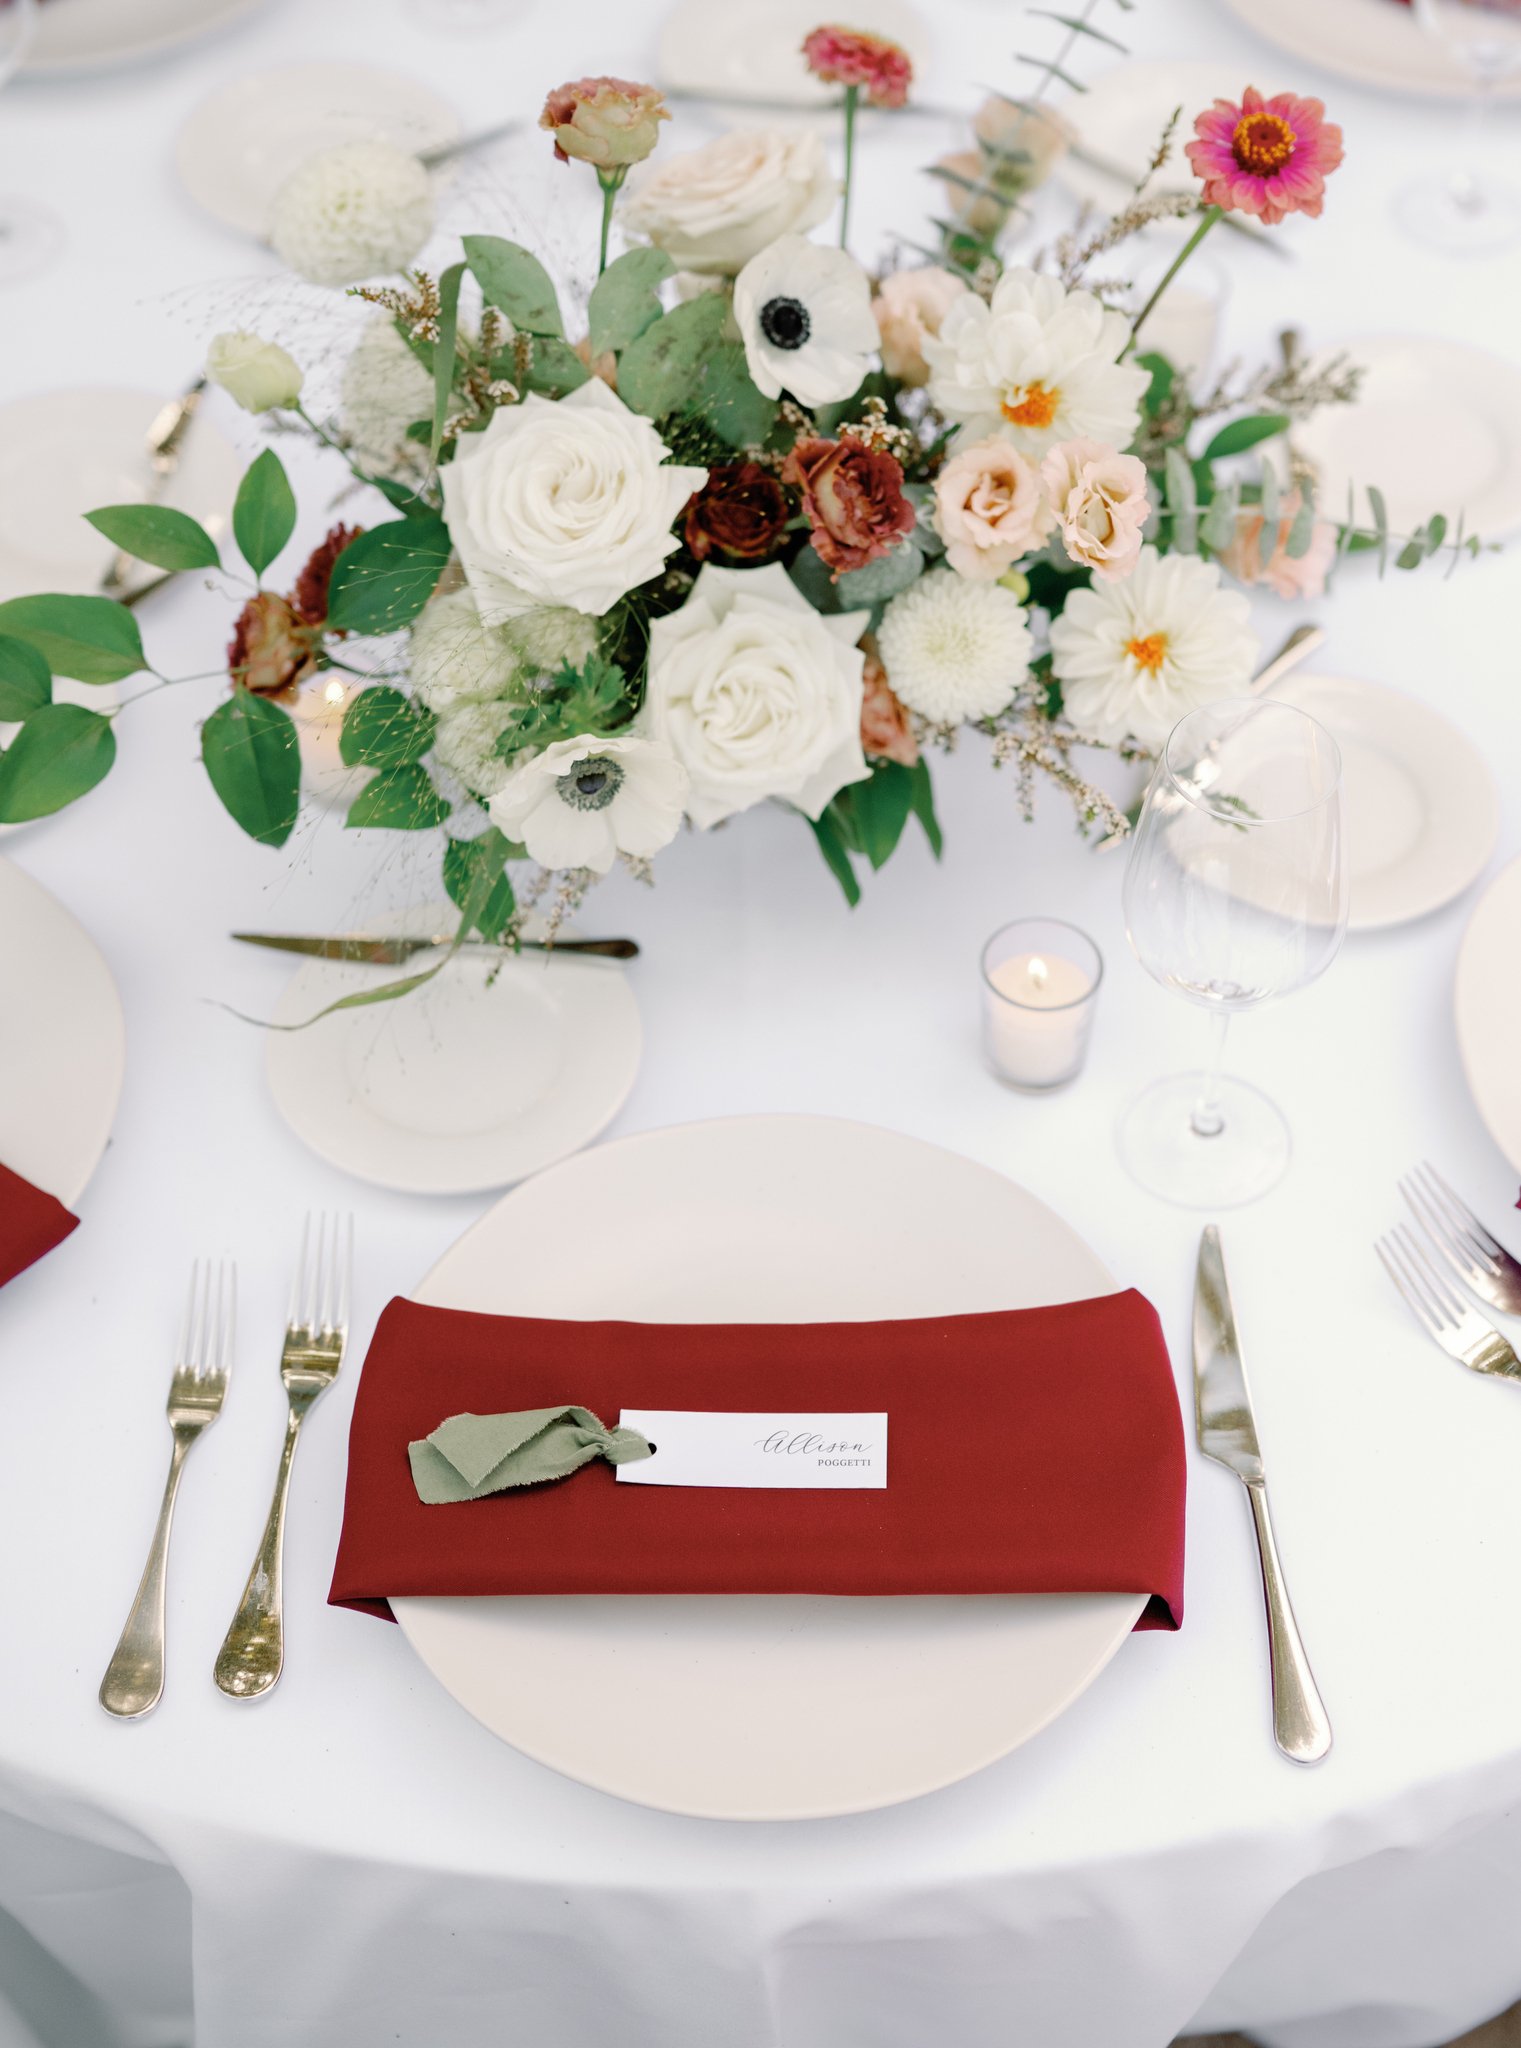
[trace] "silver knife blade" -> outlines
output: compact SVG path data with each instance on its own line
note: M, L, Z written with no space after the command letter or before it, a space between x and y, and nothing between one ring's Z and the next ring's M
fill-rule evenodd
M1208 1225L1202 1235L1198 1259L1193 1315L1196 1435L1201 1452L1248 1482L1261 1481L1265 1476L1217 1225Z
M420 952L449 947L455 942L450 937L333 937L235 932L229 936L240 942L276 950L335 961L392 966L404 964Z

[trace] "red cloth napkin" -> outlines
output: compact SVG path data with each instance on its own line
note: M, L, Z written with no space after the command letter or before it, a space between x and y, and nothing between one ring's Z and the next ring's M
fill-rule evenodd
M50 1251L76 1228L79 1222L61 1203L0 1163L0 1287Z
M1134 1291L1054 1307L911 1321L767 1326L660 1325L496 1317L393 1300L382 1315L363 1368L351 1429L345 1512L329 1601L390 1618L388 1596L580 1593L739 1593L926 1594L1109 1591L1150 1595L1138 1627L1179 1627L1183 1610L1185 1455L1176 1388L1155 1310ZM455 1504L423 1505L413 1487L407 1448L454 1412L491 1413L578 1403L612 1425L623 1407L787 1412L888 1412L888 1485L882 1490L785 1490L621 1485L601 1460L558 1482Z

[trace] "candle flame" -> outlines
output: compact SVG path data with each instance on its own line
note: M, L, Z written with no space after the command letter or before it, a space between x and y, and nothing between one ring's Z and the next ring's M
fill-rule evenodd
M1049 970L1043 958L1037 955L1031 958L1028 971L1030 980L1036 990L1044 989L1049 978Z
M346 686L340 681L335 678L328 681L323 690L324 701L329 705L336 706L343 703L347 694Z

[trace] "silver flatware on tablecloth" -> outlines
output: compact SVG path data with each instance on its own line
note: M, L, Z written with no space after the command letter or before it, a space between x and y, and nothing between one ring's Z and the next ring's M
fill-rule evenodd
M1521 1265L1489 1231L1475 1214L1428 1162L1399 1182L1401 1194L1448 1268L1476 1295L1505 1314L1521 1315Z
M1481 1314L1464 1299L1428 1245L1409 1226L1401 1225L1376 1242L1376 1250L1393 1282L1422 1327L1450 1357L1474 1372L1521 1380L1521 1359L1509 1341Z

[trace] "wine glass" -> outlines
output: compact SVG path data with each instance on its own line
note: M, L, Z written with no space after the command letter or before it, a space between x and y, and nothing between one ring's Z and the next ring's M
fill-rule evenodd
M1172 731L1152 777L1131 850L1123 889L1130 945L1149 974L1211 1013L1214 1036L1209 1068L1155 1082L1121 1122L1120 1149L1129 1171L1149 1190L1186 1206L1223 1208L1254 1200L1280 1179L1291 1153L1288 1126L1275 1105L1255 1087L1220 1071L1231 1015L1310 984L1323 973L1339 950L1348 915L1348 886L1339 752L1332 736L1304 711L1267 698L1229 698L1189 713Z
M1484 255L1509 247L1521 238L1521 193L1491 175L1482 160L1482 142L1496 91L1504 79L1521 68L1521 0L1413 0L1416 19L1426 33L1449 49L1475 82L1466 155L1442 180L1425 180L1402 195L1399 212L1415 240L1451 253Z
M21 282L43 271L56 253L62 241L61 225L53 211L29 198L12 192L0 194L0 286ZM4 87L21 64L35 35L37 0L0 0L0 88Z

